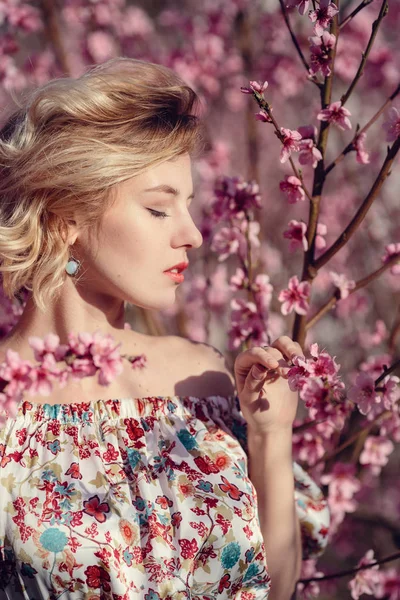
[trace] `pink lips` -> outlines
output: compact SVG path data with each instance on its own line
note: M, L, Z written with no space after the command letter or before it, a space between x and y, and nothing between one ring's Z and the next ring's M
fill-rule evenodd
M184 280L184 276L182 273L188 266L189 262L183 262L169 268L168 270L164 271L171 279L177 283L182 283ZM178 272L176 273L172 273L171 270L175 268Z

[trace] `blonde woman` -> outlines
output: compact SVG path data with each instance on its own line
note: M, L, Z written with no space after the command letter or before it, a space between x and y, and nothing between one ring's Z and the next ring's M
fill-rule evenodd
M125 369L106 389L91 377L68 383L47 398L41 395L26 397L0 433L0 599L135 599L259 600L267 598L289 600L299 576L303 541L303 557L318 556L326 544L328 512L320 491L291 457L293 423L298 395L290 391L277 361L302 354L300 346L284 336L268 347L255 347L238 355L232 375L220 353L210 346L176 336L151 336L125 328L125 302L154 311L172 306L182 274L203 239L189 211L194 196L190 162L201 148L201 123L196 115L197 95L167 67L122 57L90 69L80 77L55 79L32 92L2 130L0 149L0 265L5 293L12 299L24 288L29 294L19 322L0 344L1 362L12 348L25 360L34 360L29 338L55 334L63 344L70 331L111 334L126 355L146 355L146 369ZM267 372L275 375L265 398ZM254 366L262 368L258 379Z

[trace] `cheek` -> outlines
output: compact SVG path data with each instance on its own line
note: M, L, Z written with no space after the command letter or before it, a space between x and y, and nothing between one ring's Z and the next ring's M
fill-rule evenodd
M117 266L124 268L127 264L130 268L154 261L156 257L160 258L159 253L165 253L165 239L166 235L163 235L162 228L155 223L153 224L146 214L135 211L135 215L125 215L121 218L109 220L104 230L104 234L99 241L99 251L106 260L111 260L117 263ZM132 261L136 261L136 265L132 265Z

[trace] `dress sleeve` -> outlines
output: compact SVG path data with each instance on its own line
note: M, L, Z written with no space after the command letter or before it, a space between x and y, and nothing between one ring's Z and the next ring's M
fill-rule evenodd
M324 551L327 545L330 520L330 515L327 502L322 492L318 486L304 469L297 463L293 461L293 469L295 484L295 491L294 493L297 511L301 526L302 540L303 560L319 557ZM247 430L247 423L242 414L240 407L238 395L232 397L232 405L230 426L230 430L237 439L248 457Z

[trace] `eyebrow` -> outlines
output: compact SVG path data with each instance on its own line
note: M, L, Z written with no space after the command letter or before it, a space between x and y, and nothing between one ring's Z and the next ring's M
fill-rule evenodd
M165 184L162 184L151 188L145 189L144 192L152 192L156 191L161 192L172 195L175 197L179 196L179 191L175 188L169 185ZM194 193L193 193L186 199L193 199L194 197Z

